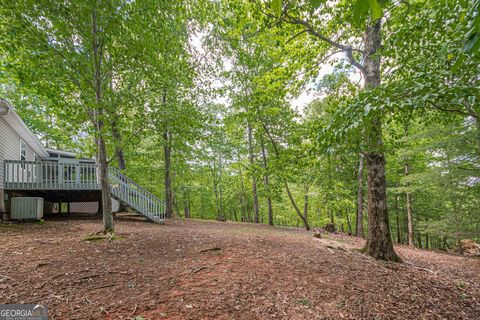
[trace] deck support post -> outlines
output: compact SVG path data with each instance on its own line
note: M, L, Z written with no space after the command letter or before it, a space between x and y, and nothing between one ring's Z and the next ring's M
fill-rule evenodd
M2 189L0 189L0 219L2 220L4 219L4 215L2 214L6 213L6 206L5 199L4 194L5 196L5 191Z

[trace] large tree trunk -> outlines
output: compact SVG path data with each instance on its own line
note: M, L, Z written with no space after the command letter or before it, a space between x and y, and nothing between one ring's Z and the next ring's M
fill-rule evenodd
M370 255L376 259L391 261L401 261L394 250L389 227L386 190L385 159L383 150L382 131L382 115L378 113L371 118L366 131L367 141L367 148L366 159L367 163L368 207L368 222L369 230L365 250ZM364 38L365 46L364 65L366 70L365 85L367 90L376 87L380 85L380 59L377 52L381 47L381 21L380 19L367 27Z
M364 154L360 152L359 159L358 175L357 179L358 183L357 190L357 211L356 226L355 235L357 236L364 237L363 224L363 180L364 158Z
M102 200L103 222L103 233L114 233L114 223L112 211L112 204L110 186L108 175L108 168L106 147L105 142L101 133L98 139L97 138L98 144L99 163L100 165L100 181L102 192ZM99 126L101 131L101 123Z
M253 199L254 217L254 221L255 223L259 223L259 206L257 190L257 184L256 179L255 172L252 172L252 191ZM253 148L253 134L251 125L248 122L248 140L249 158L252 169L254 168L255 160Z
M408 233L408 244L410 247L414 247L414 242L413 223L412 212L411 201L410 192L406 192L406 205L407 213ZM409 173L409 168L408 164L407 159L405 159L404 166L404 173L406 177Z
M269 176L267 172L267 161L266 152L263 140L263 138L262 137L261 143L261 147L263 163L263 167L265 171L264 176L264 182L267 195L268 216L268 221L269 225L273 226L274 225L273 218L273 212L272 201L270 193L269 178Z
M96 107L93 118L97 133L97 150L99 165L99 170L102 199L103 223L103 233L114 233L114 223L112 211L112 204L109 179L108 174L108 168L107 151L103 132L104 126L103 118L104 114L102 82L102 56L100 55L102 43L98 38L97 17L95 9L92 13L92 37L93 41L92 46L93 51L94 83Z

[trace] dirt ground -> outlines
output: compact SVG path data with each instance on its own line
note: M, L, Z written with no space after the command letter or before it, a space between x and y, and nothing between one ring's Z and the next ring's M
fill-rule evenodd
M0 227L0 303L42 303L48 306L51 319L480 319L480 259L412 249L402 246L395 248L405 261L402 265L374 261L354 249L362 246L362 240L342 235L327 234L323 239L313 238L313 233L301 230L239 223L190 220L170 220L164 225L149 223L138 218L118 217L116 227L120 240L84 242L85 235L100 230L102 221L86 217L82 219L49 220L44 224L29 223Z

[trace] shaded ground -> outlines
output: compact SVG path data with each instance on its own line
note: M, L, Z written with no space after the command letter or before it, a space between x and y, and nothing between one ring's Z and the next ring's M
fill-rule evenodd
M480 319L480 259L462 257L401 247L396 248L406 262L402 265L388 264L374 261L352 249L362 247L362 241L347 236L329 235L327 240L312 237L313 233L300 230L226 222L172 220L163 225L157 225L137 219L118 218L117 232L124 239L86 243L83 239L85 235L100 230L100 220L72 220L48 221L44 224L26 224L0 227L0 303L43 303L48 306L53 319L128 319L140 316L147 319L396 319Z

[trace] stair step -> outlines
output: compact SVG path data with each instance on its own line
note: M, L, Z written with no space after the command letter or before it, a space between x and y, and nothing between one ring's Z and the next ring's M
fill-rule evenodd
M149 219L155 222L160 223L164 222L165 218L165 202L160 199L125 175L115 168L109 168L109 175L110 179L112 196L126 205L132 208Z

